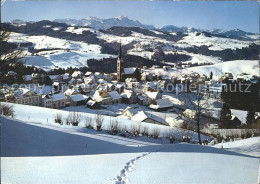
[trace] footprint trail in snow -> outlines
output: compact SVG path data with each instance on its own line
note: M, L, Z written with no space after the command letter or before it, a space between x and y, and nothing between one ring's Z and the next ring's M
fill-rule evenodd
M125 168L121 170L120 175L115 178L113 183L116 184L129 184L128 175L128 173L132 171L133 170L135 166L137 161L150 154L151 152L147 153L145 153L140 156L137 157L126 163Z

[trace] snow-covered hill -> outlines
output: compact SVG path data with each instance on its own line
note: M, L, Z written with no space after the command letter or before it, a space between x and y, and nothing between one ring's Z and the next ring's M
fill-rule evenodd
M227 61L222 63L218 63L213 65L201 66L187 68L182 70L183 73L188 73L192 71L202 74L209 75L212 71L214 76L218 76L217 78L221 76L226 72L231 72L235 79L238 74L245 73L258 76L259 74L259 61L255 60L236 60L234 61Z
M185 37L181 40L177 42L180 43L185 43L194 46L209 46L209 50L219 50L230 49L235 50L233 49L247 47L253 42L249 41L244 41L227 38L213 37L205 36L205 34L203 33L191 32L193 33L189 33L188 36Z
M77 127L63 127L52 124L45 125L41 124L34 124L4 117L2 117L1 133L1 144L2 148L1 157L1 183L8 183L30 184L35 183L41 184L50 183L94 183L105 184L110 183L119 184L140 183L138 184L152 183L160 183L169 184L173 183L184 184L190 183L199 184L217 184L222 183L233 184L258 183L259 158L235 152L223 150L208 146L203 146L188 144L157 144L125 138L116 136L112 136L98 133L93 130Z
M42 50L33 55L29 52L25 52L27 56L25 60L25 64L30 65L37 66L43 69L47 70L57 68L80 67L87 66L87 59L100 59L104 58L115 57L114 55L105 54L101 54L101 46L95 44L91 44L55 38L47 36L30 36L23 34L13 32L10 36L9 42L21 44L22 43L32 43L34 48L38 50Z

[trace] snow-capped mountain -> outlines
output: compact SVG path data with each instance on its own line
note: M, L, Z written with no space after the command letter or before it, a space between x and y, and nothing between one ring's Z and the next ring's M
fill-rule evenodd
M121 16L114 18L102 19L94 17L90 17L86 19L82 19L78 20L74 19L55 19L54 22L63 23L65 23L69 25L78 26L88 26L97 29L101 29L105 30L109 28L117 26L124 27L138 27L148 29L154 29L155 27L151 25L147 25L143 24L136 20L132 20L125 16Z

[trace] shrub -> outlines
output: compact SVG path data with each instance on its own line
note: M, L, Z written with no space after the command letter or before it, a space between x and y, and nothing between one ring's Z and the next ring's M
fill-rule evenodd
M142 131L141 129L141 134L145 136L148 136L149 134L149 130L147 126L143 126Z
M91 129L95 128L93 126L93 121L92 123L93 119L92 117L86 117L85 120L85 127Z
M56 113L55 116L55 123L63 124L62 119L62 114L60 113Z
M151 136L156 139L158 139L160 135L160 129L156 127L155 127L152 132Z
M95 119L96 123L96 127L97 131L101 131L102 129L103 124L104 120L104 116L100 114L96 114Z
M0 114L3 115L8 116L12 116L13 118L14 114L14 110L12 105L4 104L0 103Z
M138 133L138 129L137 125L133 124L132 124L130 128L130 132L132 136L136 136L135 137L139 135Z
M118 134L119 132L118 120L116 119L111 119L110 122L109 130L108 133L114 135Z
M72 124L72 126L78 126L79 123L81 119L81 115L77 112L73 111L75 112L70 112L70 124Z

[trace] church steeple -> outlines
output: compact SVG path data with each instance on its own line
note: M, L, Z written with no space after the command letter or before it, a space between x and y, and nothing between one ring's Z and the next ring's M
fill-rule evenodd
M123 81L122 73L123 69L122 65L123 61L122 54L121 41L120 41L119 56L118 54L117 65L117 81Z
M118 56L121 60L122 56L122 49L121 42L120 40L120 45L119 56Z

